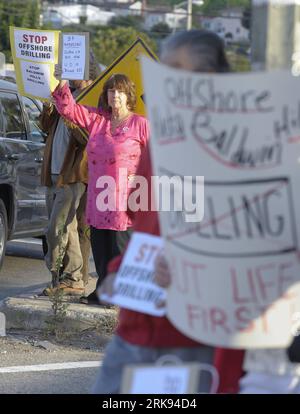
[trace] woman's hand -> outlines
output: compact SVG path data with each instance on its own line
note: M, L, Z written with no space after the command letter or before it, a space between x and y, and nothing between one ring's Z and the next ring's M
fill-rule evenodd
M155 270L154 279L155 283L159 285L160 287L165 288L169 287L171 283L171 273L170 273L168 264L164 256L162 255L158 255L155 262ZM156 307L159 308L164 308L166 305L165 299L156 303Z
M171 275L168 264L164 256L162 255L158 255L155 262L155 269L154 280L160 287L165 288L169 287L171 283Z

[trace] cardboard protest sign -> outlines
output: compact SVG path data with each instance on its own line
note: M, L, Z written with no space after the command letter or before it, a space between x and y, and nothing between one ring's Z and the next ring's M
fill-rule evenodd
M144 233L135 232L131 238L120 268L117 274L114 286L114 294L112 297L102 294L99 299L121 306L125 308L142 312L150 315L161 316L165 315L165 308L159 308L155 305L165 299L165 290L161 288L153 282L154 272L154 265L157 255L163 251L163 241L160 237L154 236Z
M37 30L13 27L10 27L10 39L12 55L15 68L17 86L21 95L37 98L42 100L46 100L50 97L52 89L54 90L58 82L54 77L54 66L58 60L58 49L59 31Z
M61 79L80 80L89 79L89 33L60 33L59 51L59 63L62 68L62 72Z
M214 368L210 366L194 363L187 364L173 365L164 366L150 364L128 365L125 368L123 372L121 388L121 394L193 394L198 392L199 387L200 371L208 371L212 379L212 393L216 392L215 382L216 384L215 376L217 375Z
M77 102L86 106L97 107L99 106L99 99L102 92L103 86L107 79L114 74L119 73L127 75L134 83L136 87L136 93L137 99L135 112L141 115L145 115L145 108L143 96L144 90L142 80L140 60L141 56L147 56L153 60L157 60L155 55L142 39L139 38L120 56L77 98Z
M186 335L201 342L219 346L240 348L286 347L292 339L293 314L300 309L300 266L299 257L300 221L297 216L300 210L299 181L300 125L300 81L288 72L242 74L198 74L175 70L145 59L143 66L145 90L152 134L150 141L154 175L179 176L184 193L197 176L204 176L204 199L193 199L193 209L184 205L183 211L160 212L161 231L166 241L166 251L171 264L173 283L168 291L167 314L173 324ZM204 201L204 217L201 222L188 219ZM196 187L191 193L197 196Z

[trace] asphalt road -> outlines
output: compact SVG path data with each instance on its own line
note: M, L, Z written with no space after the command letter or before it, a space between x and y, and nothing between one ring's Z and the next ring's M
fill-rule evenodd
M86 346L83 341L69 340L63 343L54 343L46 340L40 342L38 333L18 332L12 332L6 337L0 337L0 394L88 394L90 391L95 380L103 353L103 344L90 334L86 336ZM40 344L47 344L44 349Z
M6 255L2 269L0 271L0 300L1 300L8 296L13 296L25 293L29 293L38 290L42 290L46 284L50 281L50 276L43 259L42 247L41 240L37 239L23 239L21 240L9 242L7 248Z
M14 331L9 330L6 337L0 337L0 394L83 394L89 392L94 381L103 352L104 346L103 338L91 333L81 334L79 338L69 339L60 343L50 339L46 341L46 348L39 346L40 341L45 341L44 334L39 332ZM3 267L0 272L0 300L10 296L41 291L49 281L49 273L44 264L41 241L33 239L19 241L14 241L9 243ZM56 363L62 364L58 369ZM89 270L93 271L92 265Z
M3 266L0 272L0 301L8 296L12 296L29 293L37 292L41 292L50 281L50 274L44 263L42 248L42 243L40 239L21 239L19 240L15 240L8 243ZM90 273L95 273L95 265L91 257L89 269Z

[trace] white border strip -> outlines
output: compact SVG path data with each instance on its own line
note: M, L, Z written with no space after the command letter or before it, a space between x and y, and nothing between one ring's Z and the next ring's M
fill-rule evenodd
M74 362L54 363L46 364L18 366L4 367L0 367L0 373L9 373L32 372L43 371L60 370L86 368L98 367L102 365L99 361L77 361L79 362Z
M266 4L275 5L279 5L283 6L288 5L298 5L300 4L300 0L253 0L253 5L261 5Z

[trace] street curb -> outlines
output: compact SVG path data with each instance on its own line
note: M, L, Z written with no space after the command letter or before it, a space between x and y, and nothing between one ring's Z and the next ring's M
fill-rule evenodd
M6 325L7 329L13 328L20 329L46 329L49 324L49 320L53 315L53 311L51 307L51 303L48 298L42 297L23 297L11 297L7 298L0 303L0 312L4 313L6 317ZM82 331L88 329L97 329L104 333L111 333L116 323L117 315L117 308L106 308L98 306L91 306L78 303L68 303L65 320L62 326L68 331Z

